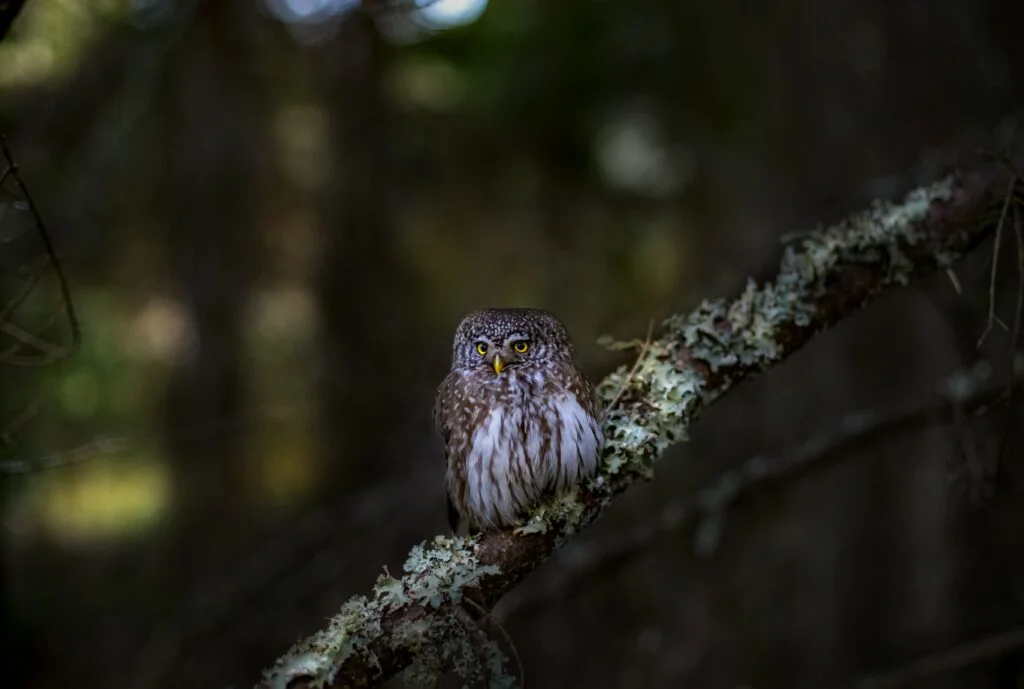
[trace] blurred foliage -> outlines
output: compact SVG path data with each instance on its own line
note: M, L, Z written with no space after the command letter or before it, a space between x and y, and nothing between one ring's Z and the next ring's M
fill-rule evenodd
M83 3L72 0L50 0L40 3L31 3L20 18L16 29L0 46L0 88L31 87L48 81L69 78L87 56L89 46L111 26L128 18L132 12L133 0L99 0Z

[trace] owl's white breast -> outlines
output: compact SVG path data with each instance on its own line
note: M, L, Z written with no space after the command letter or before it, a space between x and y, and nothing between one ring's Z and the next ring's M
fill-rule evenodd
M572 393L563 392L541 399L524 398L521 404L495 406L477 427L470 440L466 465L466 505L481 526L504 526L513 522L548 489L562 490L595 471L603 445L603 437L598 421L590 416Z

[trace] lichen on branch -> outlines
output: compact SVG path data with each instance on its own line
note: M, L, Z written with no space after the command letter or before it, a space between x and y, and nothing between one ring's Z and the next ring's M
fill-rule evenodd
M991 209L1002 202L1012 176L1011 166L986 161L913 191L898 203L880 203L833 226L811 232L786 247L776 279L760 286L751 281L737 298L706 301L689 314L668 317L655 337L645 343L635 364L612 373L599 384L598 393L607 408L604 423L607 445L598 474L572 491L536 507L520 527L468 539L441 537L413 548L399 578L383 572L369 596L353 596L323 630L298 643L265 672L259 687L280 689L298 687L371 687L403 671L422 682L450 669L469 672L479 651L464 614L478 618L578 531L593 521L616 496L638 480L652 477L655 462L671 444L684 441L699 413L739 382L781 362L819 332L860 308L886 289L905 284L922 271L947 266L975 246L992 230ZM504 670L493 666L492 680Z

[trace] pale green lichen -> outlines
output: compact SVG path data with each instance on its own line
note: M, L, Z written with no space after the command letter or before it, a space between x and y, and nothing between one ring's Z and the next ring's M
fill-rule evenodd
M786 350L782 336L784 327L809 325L817 310L816 302L829 289L828 280L840 265L864 264L881 265L887 272L877 287L907 283L915 268L902 247L918 243L923 236L922 223L936 201L947 200L952 196L952 177L930 186L915 190L901 203L876 202L868 211L854 215L834 226L803 235L799 248L787 245L779 274L774 282L759 286L750 280L741 296L730 303L723 300L707 301L691 314L670 318L667 324L688 348L692 357L705 363L713 372L738 366L762 369L778 361Z
M602 381L597 393L606 406L634 396L644 400L640 407L613 408L606 414L605 429L608 446L601 472L590 487L603 480L609 488L621 477L649 476L653 462L670 444L684 440L694 413L730 387L733 380L726 378L709 391L697 367L679 366L684 347L686 358L701 362L711 372L761 370L779 361L787 352L786 328L808 328L817 314L818 301L827 290L838 266L856 264L883 265L886 272L878 287L906 283L915 268L902 247L918 243L923 235L922 222L936 203L952 197L952 177L912 192L900 203L875 202L870 209L828 228L804 234L798 244L787 246L777 280L760 286L751 279L738 299L707 300L689 314L672 316L663 323L665 331L660 339L645 344L638 341L618 342L606 336L598 342L610 350L637 348L643 352L634 368L622 367Z
M422 544L414 547L403 567L404 571L413 575L405 585L403 592L405 599L403 603L421 604L436 608L446 601L458 602L461 598L463 589L476 583L483 577L497 574L501 571L494 565L480 565L469 538L436 536L432 548L424 548Z
M887 273L880 286L907 283L915 269L902 247L917 245L926 235L923 222L937 203L952 199L954 178L950 176L931 185L913 190L899 203L876 200L868 210L851 216L830 228L811 233L802 243L802 249L798 254L789 246L777 285L813 287L815 296L820 296L826 287L823 280L840 263L855 263L860 262L885 265ZM944 252L945 261L951 261L954 255Z
M466 615L461 616L446 614L418 621L408 626L406 631L413 630L417 636L411 639L401 633L395 640L407 644L412 643L417 649L424 639L430 640L429 653L418 653L416 662L405 669L399 676L406 685L420 687L435 686L444 673L451 672L468 684L486 684L493 689L510 689L519 685L509 669L512 664L497 642L487 634L483 627Z
M369 651L368 645L381 635L380 612L373 603L364 596L356 596L346 602L339 613L330 619L327 627L292 647L274 666L265 672L261 686L276 689L286 689L290 682L298 678L306 678L310 686L316 689L328 686L332 683L339 668L352 654L363 654L370 665L376 665L376 660Z
M619 487L637 478L652 477L653 463L672 443L685 440L690 418L698 406L704 382L702 376L694 370L680 369L675 362L674 346L662 342L651 343L633 368L618 370L599 387L599 395L606 404L616 399L620 388L625 386L628 392L642 400L642 404L614 407L605 414L604 429L608 450L603 458L600 473L587 484L608 502Z
M353 655L358 655L369 667L379 666L370 645L380 639L393 648L410 650L420 671L430 667L438 644L448 638L434 633L432 625L423 620L399 621L386 638L382 638L381 622L388 611L408 605L419 605L436 610L446 603L459 603L464 588L478 584L483 577L498 574L500 569L493 565L482 565L476 555L475 542L469 539L437 536L429 546L421 544L413 548L403 567L405 574L400 580L386 571L379 576L371 596L354 596L329 623L327 628L297 644L264 674L262 686L274 689L283 689L295 678L304 678L314 687L329 686L343 664Z
M546 533L552 524L567 525L562 529L563 535L568 536L575 532L575 528L582 519L584 512L584 506L580 500L578 490L574 488L562 492L542 502L531 509L525 521L514 529L516 534Z
M417 684L430 685L445 669L452 668L461 678L473 678L481 669L472 640L472 630L465 629L466 623L452 612L448 604L460 605L464 588L478 584L482 577L499 574L499 568L493 565L482 565L476 556L472 540L460 537L437 536L433 542L433 547L415 546L403 566L407 576L397 582L385 572L380 576L375 589L389 608L412 604L424 606L436 612L430 619L420 619L397 625L388 642L413 653L413 663L403 672L406 679Z

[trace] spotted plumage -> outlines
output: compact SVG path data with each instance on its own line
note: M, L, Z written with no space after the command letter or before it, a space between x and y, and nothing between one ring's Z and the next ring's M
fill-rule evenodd
M457 533L472 533L511 526L547 494L565 489L595 471L604 444L593 387L574 363L574 347L565 328L553 315L538 309L485 309L468 315L459 325L454 336L451 369L439 387L434 406L434 420L445 446L449 522Z

